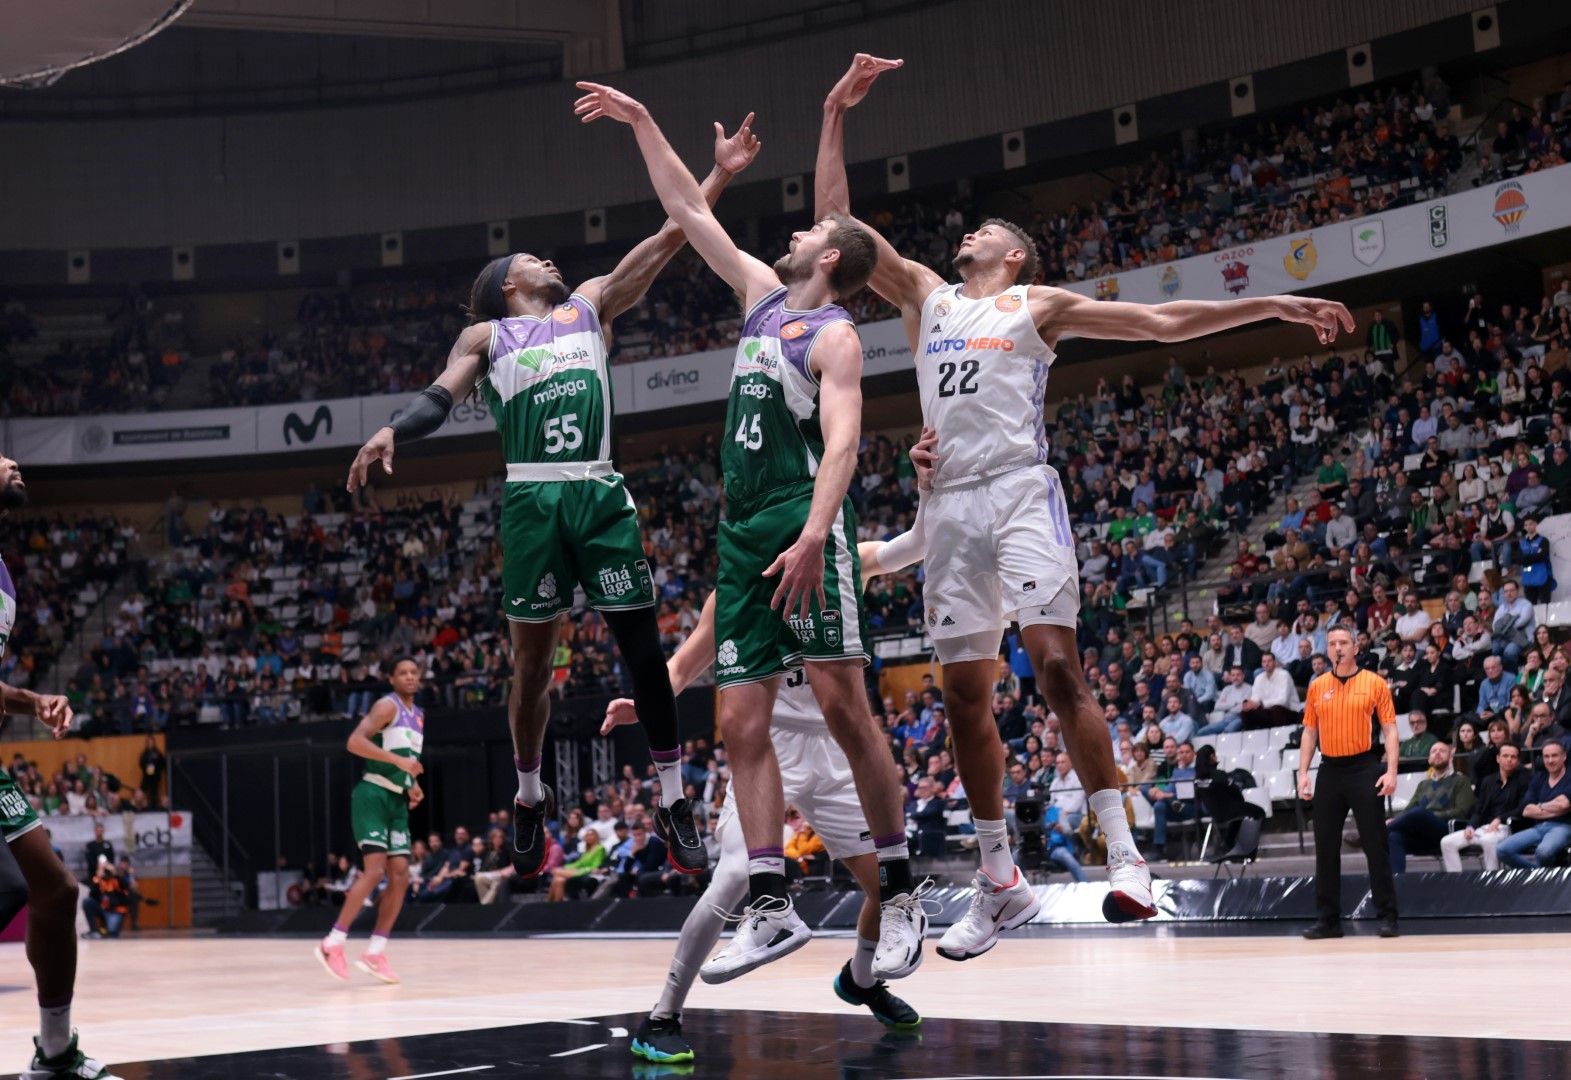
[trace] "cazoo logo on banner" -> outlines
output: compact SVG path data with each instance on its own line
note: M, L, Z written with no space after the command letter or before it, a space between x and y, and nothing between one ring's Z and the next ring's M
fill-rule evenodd
M291 412L285 417L282 427L285 446L292 445L296 441L303 443L309 443L317 437L319 428L325 427L326 434L331 435L333 430L333 417L331 408L324 403L318 407L308 422L302 420L299 414Z

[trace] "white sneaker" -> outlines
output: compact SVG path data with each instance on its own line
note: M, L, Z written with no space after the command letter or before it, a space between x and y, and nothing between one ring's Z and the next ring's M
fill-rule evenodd
M767 897L744 909L733 939L700 968L700 976L708 985L727 982L799 949L811 939L813 933L797 915L789 898Z
M962 961L980 956L996 945L999 933L1028 923L1040 911L1040 900L1016 867L1012 883L1002 886L983 870L978 869L974 883L974 891L968 912L944 933L937 948L938 953L948 959Z
M881 905L880 936L873 963L873 978L880 980L893 980L909 976L920 966L923 958L922 945L928 924L925 895L932 887L932 879L925 879L910 892L897 895Z
M1108 876L1110 891L1103 903L1104 918L1110 922L1119 923L1148 919L1156 915L1152 891L1151 875L1146 863L1134 846L1120 841L1109 843L1107 856Z

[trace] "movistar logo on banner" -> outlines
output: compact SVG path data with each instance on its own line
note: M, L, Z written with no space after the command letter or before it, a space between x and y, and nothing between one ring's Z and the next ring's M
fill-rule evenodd
M291 445L295 442L308 443L315 439L320 428L325 428L326 433L331 435L333 428L332 410L324 404L319 406L308 422L302 420L298 414L290 412L283 421L284 440L286 445Z

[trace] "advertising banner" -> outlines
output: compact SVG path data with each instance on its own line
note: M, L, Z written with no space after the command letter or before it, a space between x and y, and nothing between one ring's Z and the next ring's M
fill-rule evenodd
M1325 285L1571 226L1571 164L1374 215L1066 286L1093 298L1154 304L1181 299L1215 300L1317 290ZM329 447L354 448L397 415L413 395L398 394L273 406L147 414L11 420L0 435L10 456L25 464L62 465L285 453ZM728 348L614 367L610 372L616 413L640 413L722 401L727 397L734 350ZM912 356L900 319L861 325L866 375L880 375L908 368ZM488 407L473 397L459 403L434 438L494 431Z

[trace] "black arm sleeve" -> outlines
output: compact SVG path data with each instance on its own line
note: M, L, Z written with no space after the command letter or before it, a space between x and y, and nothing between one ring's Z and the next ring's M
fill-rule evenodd
M424 437L436 431L446 421L454 404L452 394L445 388L434 383L423 390L405 410L390 424L399 443Z

